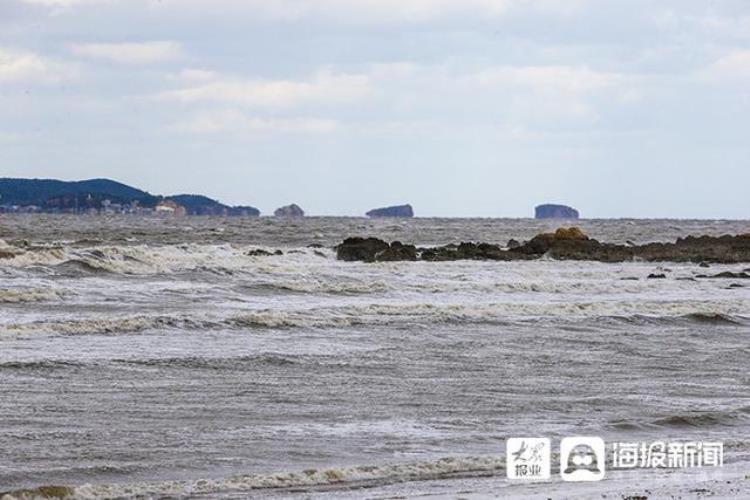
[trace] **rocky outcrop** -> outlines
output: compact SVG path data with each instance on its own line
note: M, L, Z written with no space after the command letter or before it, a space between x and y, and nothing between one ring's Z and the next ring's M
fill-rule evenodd
M295 204L285 206L281 207L274 211L274 215L277 217L284 217L288 218L299 217L304 217L305 214L301 207Z
M428 248L417 248L397 242L391 244L376 238L349 238L337 247L337 255L340 260L375 262L389 260L414 260L437 261L464 260L493 260L500 261L536 259L543 256L560 260L585 260L605 262L620 262L638 260L654 262L737 263L750 262L750 237L745 236L697 237L680 238L674 243L654 243L633 246L603 243L589 237L577 228L561 228L553 233L543 233L522 244L506 249L496 244L467 242ZM742 274L732 274L726 278L743 278Z
M407 204L405 205L393 206L381 208L377 208L369 211L365 214L369 217L377 218L382 217L394 217L409 218L415 216L411 205Z
M416 261L418 258L418 253L417 248L413 245L405 245L398 241L393 241L389 247L377 253L374 257L375 260L379 262L392 261Z
M535 219L579 219L579 212L575 209L566 205L552 204L545 204L535 207Z
M348 238L341 244L336 247L337 259L345 261L360 261L371 262L375 261L375 255L391 246L384 241L376 238L366 238L355 237Z
M337 256L338 260L351 261L380 262L393 261L414 261L418 259L418 249L413 245L405 245L400 242L395 241L390 244L382 240L375 238L355 238L347 238L344 242L336 247Z

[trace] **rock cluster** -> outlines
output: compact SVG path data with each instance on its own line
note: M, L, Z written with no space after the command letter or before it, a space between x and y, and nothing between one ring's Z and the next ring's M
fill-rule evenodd
M543 233L522 244L515 242L506 249L496 244L465 242L429 248L418 248L398 242L389 243L376 238L349 238L337 247L337 255L340 260L373 262L382 261L405 260L444 261L455 260L528 260L545 256L560 260L586 260L606 262L620 262L638 260L657 262L733 263L750 262L750 237L745 236L695 237L680 238L674 243L651 243L643 245L623 245L603 243L589 237L578 228L559 228L555 233Z
M411 245L404 245L396 240L390 244L382 240L375 238L363 238L356 237L346 239L342 244L336 247L338 260L351 261L379 262L386 261L400 261L417 260L417 250L415 246Z

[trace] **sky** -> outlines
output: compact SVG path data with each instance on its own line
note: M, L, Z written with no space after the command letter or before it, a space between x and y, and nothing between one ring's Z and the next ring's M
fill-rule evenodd
M750 2L745 0L0 0L0 176L68 179L112 178L158 194L201 193L230 204L254 205L266 214L293 201L313 215L360 215L374 207L411 202L418 216L529 217L538 203L557 202L575 206L584 217L750 218Z

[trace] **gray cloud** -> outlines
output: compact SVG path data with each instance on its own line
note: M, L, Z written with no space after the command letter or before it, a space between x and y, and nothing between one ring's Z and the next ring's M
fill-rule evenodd
M750 122L750 6L740 1L633 1L421 0L319 0L314 2L241 0L8 0L0 8L0 165L6 175L75 177L111 176L156 192L201 191L233 203L255 203L267 212L283 201L295 200L313 214L358 214L374 205L410 201L421 215L523 216L539 201L569 201L590 216L748 217L743 187L750 179L750 149L744 136Z

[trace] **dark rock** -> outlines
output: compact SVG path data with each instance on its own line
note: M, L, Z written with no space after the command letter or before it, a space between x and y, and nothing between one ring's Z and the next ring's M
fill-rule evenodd
M262 257L269 256L275 256L273 255L279 256L284 254L281 250L277 250L272 253L263 249L255 249L248 251L245 255L253 257L264 256Z
M481 243L463 242L458 245L452 244L431 249L423 250L421 255L423 260L437 261L460 260L509 260L513 257L498 246L486 243Z
M555 259L609 262L621 262L637 260L652 262L682 262L743 263L750 262L750 238L741 236L701 237L680 238L674 243L651 243L634 247L623 245L603 243L590 238L577 228L560 228L554 233L540 234L520 246L504 250L495 244L466 242L430 248L415 249L418 258L427 261L439 261L469 259L494 260L526 260L538 258L544 255ZM392 247L385 242L374 238L353 238L338 246L339 258L343 260L358 260L375 261L377 253ZM383 254L383 259L412 260L412 251L393 250ZM741 273L725 274L714 276L720 278L745 278L750 276L747 271ZM665 268L659 268L659 272L670 272ZM715 277L703 275L697 277Z
M750 279L750 274L743 272L738 272L738 273L726 271L727 272L722 272L715 275L702 275L696 276L699 278L722 279Z
M640 279L637 277L623 277L619 279L621 280L630 281L637 281Z
M374 258L377 262L396 261L416 261L418 256L416 247L413 245L404 245L400 242L394 240L389 247L382 250L377 253Z
M699 265L699 267L704 268L708 268L712 267L706 262L700 262Z
M573 208L565 205L551 204L545 204L535 207L535 219L579 219L579 212Z
M649 274L647 278L650 279L666 279L667 276L664 274L655 274L651 273L653 274Z
M357 261L374 262L376 254L390 247L388 243L382 240L375 238L367 238L355 237L353 238L348 238L341 244L336 247L337 257L339 260L350 261Z
M728 289L732 289L743 288L745 287L745 285L737 283L733 283L728 286Z
M578 228L572 227L570 228L559 228L553 233L543 233L539 234L523 245L509 250L532 255L542 255L554 249L559 250L561 258L565 258L564 253L569 255L577 250L582 250L589 247L598 245L597 240L592 240Z
M394 217L409 218L415 216L411 205L407 204L406 205L392 206L370 210L365 214L369 217Z
M305 215L304 211L299 206L295 204L285 206L281 207L275 210L274 215L277 217L293 218L300 217L304 217Z
M308 245L307 244L307 248L314 248L319 249L324 248L324 245L323 245L319 243L313 243Z
M521 243L514 239L510 239L506 245L506 248L511 249L519 248L521 245Z
M11 249L5 248L0 248L0 259L12 259L16 257L20 252L15 251Z
M327 258L326 254L317 250L314 250L314 255L319 256L317 257Z

